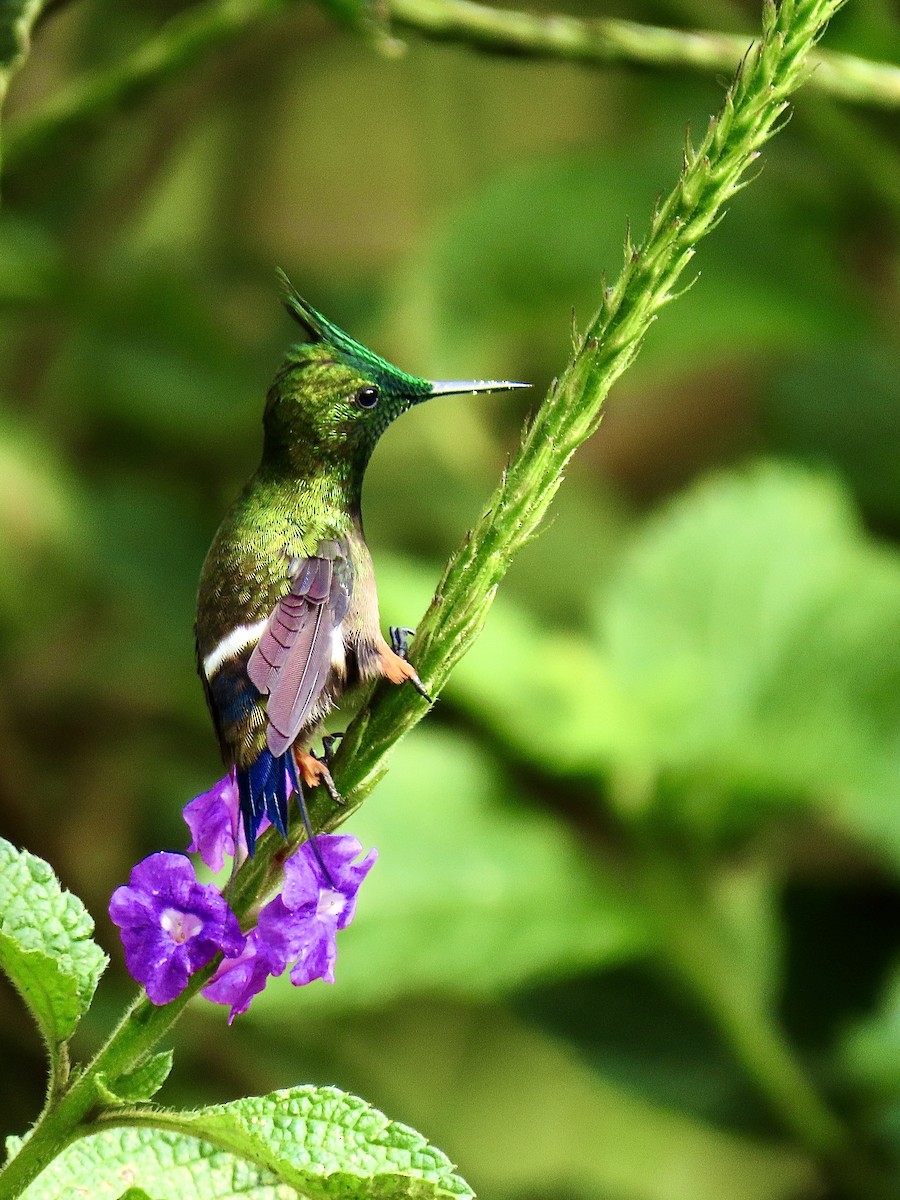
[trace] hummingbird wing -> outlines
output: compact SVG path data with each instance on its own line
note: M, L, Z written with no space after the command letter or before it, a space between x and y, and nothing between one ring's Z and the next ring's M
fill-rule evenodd
M334 640L349 607L352 584L352 574L346 548L341 542L321 542L315 556L294 561L291 565L291 590L277 602L247 665L247 674L258 691L267 695L267 744L273 755L280 756L290 747L315 710L331 670Z

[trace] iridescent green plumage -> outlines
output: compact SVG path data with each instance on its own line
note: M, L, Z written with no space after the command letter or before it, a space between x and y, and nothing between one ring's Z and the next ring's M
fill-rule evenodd
M316 783L326 773L307 752L314 730L348 684L382 674L393 681L419 680L412 668L390 648L381 633L372 565L363 535L360 506L363 475L376 442L388 425L411 406L439 393L506 389L522 385L494 381L435 384L399 370L359 344L300 299L286 281L288 310L303 329L308 340L290 350L270 389L264 413L264 440L261 464L225 518L213 541L201 574L196 623L198 665L226 764L236 768L249 847L264 812L282 829L286 822L285 771L297 782Z

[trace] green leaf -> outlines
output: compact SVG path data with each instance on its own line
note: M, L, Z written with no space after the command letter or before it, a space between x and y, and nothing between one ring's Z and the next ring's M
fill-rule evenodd
M119 1200L155 1200L151 1197L142 1189L135 1187L130 1187L127 1191L123 1193Z
M146 1128L112 1129L78 1141L61 1153L23 1194L23 1200L59 1200L63 1197L89 1197L106 1200L121 1196L123 1187L138 1187L155 1200L297 1200L296 1190L280 1183L271 1173L201 1141L169 1132Z
M401 994L438 992L470 998L491 996L531 981L615 964L647 952L652 937L643 911L586 855L559 821L520 802L487 754L462 736L428 729L406 743L379 788L378 800L354 814L351 829L365 846L377 846L380 858L363 887L354 924L340 935L335 987L293 988L285 974L256 998L248 1018L280 1022L300 1005L355 1008L376 1004Z
M150 1100L163 1085L171 1072L173 1057L172 1050L167 1050L152 1055L143 1063L132 1071L115 1079L110 1083L101 1075L98 1079L98 1089L103 1100L108 1104L134 1104Z
M79 898L63 890L48 864L0 838L0 963L29 1007L49 1048L69 1038L89 1005L100 976L107 963L107 955L91 940L94 924Z
M24 1136L16 1135L7 1135L4 1141L5 1152L7 1161L13 1158L20 1150L26 1139Z
M383 1197L463 1197L473 1195L463 1180L454 1174L449 1160L412 1129L389 1120L363 1101L333 1088L309 1087L292 1089L193 1112L177 1114L175 1118L181 1127L264 1167L308 1196L361 1195Z
M25 1194L27 1200L49 1200L81 1187L101 1197L113 1178L120 1183L126 1168L129 1182L146 1188L161 1200L234 1196L285 1198L294 1194L276 1185L287 1185L308 1199L342 1197L381 1200L436 1200L474 1195L444 1155L413 1130L389 1120L363 1101L334 1089L309 1086L189 1112L159 1111L149 1118L161 1127L113 1130L76 1144L63 1154Z
M794 468L764 463L749 471L719 476L702 483L650 521L629 552L601 610L601 653L630 719L619 724L630 736L616 748L619 764L651 778L661 775L674 782L680 817L715 826L742 814L756 820L769 802L817 799L843 821L863 819L874 792L893 813L878 824L878 837L892 821L894 842L900 850L898 734L900 727L900 558L866 539L843 489L834 481Z

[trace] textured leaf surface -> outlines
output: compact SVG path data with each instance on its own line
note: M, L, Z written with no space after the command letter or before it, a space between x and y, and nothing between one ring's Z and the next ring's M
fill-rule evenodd
M363 1101L332 1088L302 1087L177 1116L183 1126L249 1159L253 1159L310 1196L431 1197L465 1197L473 1194L462 1179L455 1175L448 1159L414 1130L391 1121Z
M92 939L93 921L78 898L63 890L48 864L0 838L0 963L27 1003L49 1045L68 1039L87 1008L108 958Z
M174 1056L170 1049L151 1055L147 1060L134 1070L112 1081L107 1080L101 1076L98 1085L105 1101L111 1103L134 1104L151 1099L165 1082L171 1071Z
M287 1200L296 1196L385 1200L433 1200L474 1195L444 1155L413 1130L391 1121L361 1100L330 1088L302 1087L192 1112L176 1113L160 1110L159 1120L180 1130L125 1129L106 1132L74 1145L26 1192L26 1200L57 1200L62 1195L79 1195L78 1188L93 1196L119 1196L124 1185L144 1187L158 1200L224 1200L236 1196L255 1200Z
M131 1188L138 1187L156 1200L297 1200L297 1191L292 1187L281 1183L268 1172L198 1140L169 1132L143 1128L110 1130L76 1142L61 1154L23 1194L23 1200L116 1200Z

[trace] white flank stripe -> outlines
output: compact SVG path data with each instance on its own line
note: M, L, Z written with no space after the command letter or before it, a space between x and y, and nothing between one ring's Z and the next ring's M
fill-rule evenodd
M225 662L232 658L252 643L258 641L266 627L268 619L265 618L251 625L240 625L223 638L218 644L203 660L203 670L208 682Z
M346 664L344 640L343 635L343 625L339 624L333 631L332 636L332 648L331 665L339 674L343 675L346 670Z

